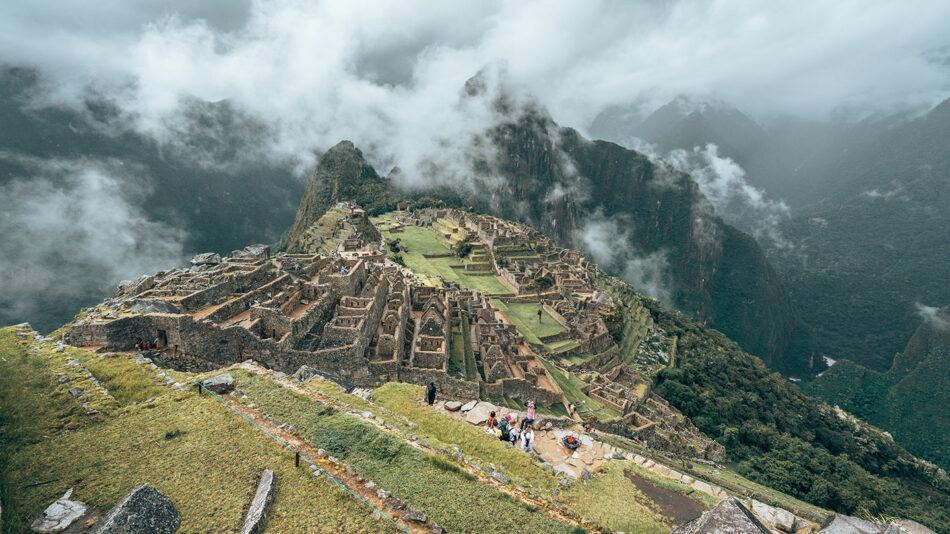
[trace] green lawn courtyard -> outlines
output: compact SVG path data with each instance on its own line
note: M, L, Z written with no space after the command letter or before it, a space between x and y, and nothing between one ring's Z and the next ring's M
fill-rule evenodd
M493 295L511 294L512 290L488 270L482 274L474 274L470 271L465 271L464 265L443 242L442 238L434 231L428 228L416 226L403 226L400 231L391 232L394 221L388 214L373 220L388 243L399 238L399 245L407 250L401 254L406 267L418 274L426 276L440 276L444 279L458 283L464 287ZM393 256L392 251L387 251L388 255Z

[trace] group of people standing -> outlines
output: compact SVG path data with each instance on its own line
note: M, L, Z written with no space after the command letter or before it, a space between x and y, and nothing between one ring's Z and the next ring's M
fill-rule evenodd
M531 453L534 442L534 434L533 425L535 417L535 407L533 401L528 401L526 413L519 425L517 414L508 414L501 418L497 418L494 411L490 412L489 417L485 424L487 433L495 435L502 441L509 442L513 445L517 444L524 452Z
M137 338L134 345L136 350L147 350L156 349L160 348L159 344L159 340L157 338L153 341L149 341L147 340L143 341L142 338Z
M534 442L534 435L533 424L535 420L535 405L533 401L528 401L526 413L519 424L517 414L509 414L499 419L494 411L490 412L489 418L485 424L486 432L514 445L517 444L524 452L531 453ZM427 404L431 406L435 401L437 391L434 382L430 382L426 388L425 394Z

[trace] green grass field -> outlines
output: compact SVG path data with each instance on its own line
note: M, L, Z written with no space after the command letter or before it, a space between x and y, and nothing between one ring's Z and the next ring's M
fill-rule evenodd
M456 282L464 287L481 291L487 294L512 294L511 289L493 275L478 275L466 274L463 263L444 245L441 237L432 229L415 226L404 226L400 232L390 232L393 219L388 214L372 220L387 241L400 240L398 244L408 250L401 254L406 267L419 274L431 276L440 276L446 280ZM449 255L446 257L425 257L425 255Z
M465 379L466 374L465 351L465 345L463 337L457 326L452 328L451 346L450 350L449 367L448 371L450 376L457 378Z
M400 438L373 425L286 389L264 378L239 370L232 372L238 387L262 410L281 421L293 425L313 446L322 448L409 505L424 511L431 519L451 532L479 532L493 530L508 532L570 532L571 528L542 510L530 510L508 495L486 484L478 483L471 474L462 471L453 463L413 447ZM480 434L468 436L470 440L501 448L501 443ZM540 471L539 476L552 476L533 465L529 455L522 455L524 464ZM419 391L412 390L410 396L419 397ZM478 433L478 428L468 427L471 432ZM465 447L473 447L475 443L464 443ZM497 456L503 457L504 453L497 449Z
M275 470L279 488L267 520L293 532L393 532L396 528L370 519L371 511L311 476L308 469L294 468L293 456L210 396L161 388L154 402L119 408L91 418L65 390L74 383L59 385L55 375L65 363L65 355L47 347L34 357L9 329L0 329L0 494L3 504L3 533L25 532L40 513L72 486L74 498L107 511L132 488L147 481L171 499L183 517L179 532L238 532L263 468ZM153 393L141 378L148 373L136 364L134 368L119 364L111 377L97 376L98 380L126 384L121 397L136 398Z
M529 344L543 345L548 352L554 352L558 348L570 343L570 340L564 340L547 343L542 342L539 338L547 336L566 333L567 329L562 326L552 316L542 309L542 316L539 322L537 313L540 307L538 303L528 302L524 303L506 302L501 299L492 299L492 301L515 325Z

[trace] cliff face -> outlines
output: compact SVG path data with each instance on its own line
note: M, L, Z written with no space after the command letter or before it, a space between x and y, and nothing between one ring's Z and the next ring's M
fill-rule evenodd
M542 110L529 108L514 119L497 126L485 135L491 149L472 159L472 184L454 191L416 189L411 195L436 197L455 204L461 202L500 217L531 224L563 246L585 250L609 272L630 278L639 291L659 290L672 305L737 341L745 350L762 358L774 369L789 374L810 374L813 341L793 312L785 291L754 240L719 219L690 176L654 163L641 154L612 143L586 140L573 129L560 128ZM293 252L298 236L332 204L342 200L355 200L371 213L393 208L399 196L387 179L379 176L351 143L345 140L323 155L309 184L285 248ZM597 244L604 249L599 256L592 249Z
M504 176L503 185L494 189L485 206L495 214L532 224L563 246L591 250L590 233L592 221L607 221L606 234L594 237L611 250L601 260L607 270L634 280L644 278L644 258L663 258L663 283L670 304L737 341L744 349L763 358L774 369L790 374L810 374L814 343L810 333L793 312L786 291L755 241L749 236L724 223L715 213L691 177L650 161L644 155L609 142L586 140L573 129L559 128L541 111L529 111L518 120L500 126L490 135L497 150L492 162L484 162L483 177Z

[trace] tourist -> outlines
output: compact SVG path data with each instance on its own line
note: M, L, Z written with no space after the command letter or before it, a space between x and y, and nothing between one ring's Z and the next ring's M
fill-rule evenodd
M524 418L521 423L521 429L524 430L526 426L533 425L535 418L535 406L533 401L529 401L527 404L527 412Z
M491 411L488 419L486 422L486 432L492 432L497 422L496 419L496 413L493 411Z
M520 437L520 433L513 423L510 427L509 440L508 440L513 446L517 442Z
M435 401L436 395L436 387L434 382L430 382L426 390L426 396L427 402L431 407Z
M537 313L539 322L540 324L542 321L542 308L539 304L539 308Z
M533 445L534 439L534 433L532 427L528 426L521 434L521 449L527 453L531 453Z
M504 441L508 441L510 436L510 427L509 422L510 414L498 420L498 432L497 434L500 440Z

